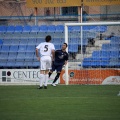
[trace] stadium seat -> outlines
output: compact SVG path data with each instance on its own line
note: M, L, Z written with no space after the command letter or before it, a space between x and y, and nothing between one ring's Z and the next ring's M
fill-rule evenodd
M62 32L63 34L64 30L64 26L62 25L56 25L56 31L54 32Z
M119 56L119 51L111 51L110 54L110 58L118 58Z
M0 69L2 67L3 68L7 67L7 61L0 61Z
M26 25L24 26L23 27L23 33L30 33L31 31L31 26L27 25Z
M111 50L109 51L116 51L114 50L118 51L120 47L119 43L115 43L117 44L110 44L110 45Z
M5 32L9 33L7 32L14 33L15 29L15 27L11 25L12 26L8 26L7 29L7 31Z
M25 57L25 52L19 52L17 55L16 61L24 61Z
M82 64L83 68L87 68L91 67L91 64L92 58L84 58L82 62Z
M37 68L36 67L38 68L40 66L40 62L38 61L34 61L33 63L33 67Z
M47 28L47 33L49 33L53 32L53 34L56 30L56 26L54 25L49 25Z
M78 51L78 44L69 44L68 47L68 51L72 53L77 53Z
M19 39L14 39L10 40L12 41L11 45L19 45L20 41Z
M120 67L118 65L120 61L119 62L119 58L111 58L109 63L109 67L116 68Z
M9 52L8 61L15 61L17 57L17 53L15 52Z
M7 61L8 59L8 53L0 53L0 62L3 61Z
M28 41L28 45L36 45L36 38L29 38Z
M92 56L92 58L98 58L96 57L100 58L101 56L101 51L93 51Z
M25 45L19 45L18 52L26 52L26 50L27 46Z
M23 27L20 25L16 25L18 26L15 26L14 32L17 32L22 33L23 31Z
M1 51L0 52L9 52L9 45L2 45Z
M16 61L15 63L15 67L20 67L21 68L25 67L24 64L24 62L22 61Z
M61 45L60 44L56 44L54 45L56 50L60 50L61 49Z
M5 33L7 28L5 25L1 25L0 28L0 33Z
M16 67L15 64L15 60L11 60L13 61L7 61L7 67L10 68Z
M102 50L101 53L101 58L110 58L110 51L106 51Z
M46 25L43 25L39 26L39 32L43 33L47 33L48 29L48 26Z
M20 39L20 41L19 45L27 45L28 43L28 39L26 38L27 39L24 38L22 39Z
M36 41L36 45L38 45L42 42L45 42L45 38L38 38Z
M62 40L59 38L56 38L52 39L53 44L60 44L61 45L62 44Z
M11 39L4 39L3 41L3 45L11 45L12 41Z
M18 50L18 45L11 45L10 48L9 52L17 52Z
M26 52L25 57L25 61L33 61L34 57L34 52Z
M27 52L35 52L35 45L28 45L26 51Z
M25 69L26 68L31 67L33 67L33 62L31 61L25 61L24 64Z
M107 51L108 51L112 48L110 48L110 44L102 44L102 50Z
M79 44L79 40L76 38L72 38L68 40L69 44Z
M33 25L32 27L31 25L31 29L30 34L31 32L38 33L39 31L39 26L35 25Z

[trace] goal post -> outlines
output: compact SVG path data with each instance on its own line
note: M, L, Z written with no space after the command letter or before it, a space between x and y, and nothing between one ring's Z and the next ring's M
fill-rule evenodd
M78 26L80 27L79 36L80 40L81 44L80 42L81 48L81 52L80 53L82 57L83 55L83 50L82 52L83 48L82 50L83 42L83 40L81 40L85 38L83 38L83 34L84 30L83 27L85 26L89 27L87 26L118 26L119 28L118 29L120 30L120 22L96 22L92 23L65 23L65 41L68 45L67 49L66 50L69 54L69 39L71 39L69 36L69 27L73 27ZM68 73L69 69L69 61L65 68L65 84L68 85L69 85L69 71ZM71 36L76 32L74 28L72 31L71 29L71 33L72 35ZM93 29L87 30L92 33L92 30L95 28L98 32L98 30L94 27L93 28ZM97 69L101 69L101 67L97 67ZM82 67L80 67L80 69L85 69ZM99 33L101 33L100 30ZM95 32L97 33L96 30ZM76 38L78 37L77 35ZM82 63L81 64L82 66ZM105 68L106 70L106 67Z

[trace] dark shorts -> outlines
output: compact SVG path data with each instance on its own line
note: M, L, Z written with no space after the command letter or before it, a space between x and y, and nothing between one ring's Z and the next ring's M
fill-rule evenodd
M55 71L56 69L57 72L61 72L62 70L63 65L58 65L52 64L52 69L50 70Z

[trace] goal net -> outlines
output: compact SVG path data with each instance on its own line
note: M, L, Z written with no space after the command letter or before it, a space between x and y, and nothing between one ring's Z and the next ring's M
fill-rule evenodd
M65 68L65 72L64 69L61 74L61 83L65 83L66 85L71 84L120 84L120 22L98 22L94 23L65 23L65 41L68 45L67 52L68 50L69 56L69 61Z

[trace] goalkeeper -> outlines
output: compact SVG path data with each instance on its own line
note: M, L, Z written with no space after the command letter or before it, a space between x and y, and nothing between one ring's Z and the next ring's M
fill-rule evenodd
M57 50L55 51L54 60L52 64L52 68L48 74L49 74L49 78L53 72L54 71L56 70L57 74L55 77L53 82L52 85L53 86L55 87L57 85L55 84L59 77L62 70L63 66L67 64L68 58L68 53L66 52L67 44L68 43L63 43L62 48L61 50Z

